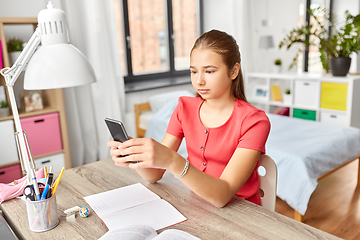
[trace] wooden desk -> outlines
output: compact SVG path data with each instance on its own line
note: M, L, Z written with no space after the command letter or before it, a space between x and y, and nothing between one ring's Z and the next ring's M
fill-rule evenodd
M165 174L164 179L155 184L149 184L137 175L132 169L118 167L109 159L66 170L63 175L57 191L57 201L60 224L55 228L47 232L37 233L30 231L28 223L25 202L20 199L15 199L5 202L1 206L6 219L19 237L25 239L98 239L107 231L106 227L93 211L88 218L82 218L77 214L75 222L67 222L63 210L76 206L89 206L82 197L121 187L139 182L158 195L169 202L181 212L188 220L170 227L188 232L204 240L209 239L315 239L340 239L332 235L279 214L267 210L242 199L234 198L225 208L216 208L199 197L191 191L171 174Z

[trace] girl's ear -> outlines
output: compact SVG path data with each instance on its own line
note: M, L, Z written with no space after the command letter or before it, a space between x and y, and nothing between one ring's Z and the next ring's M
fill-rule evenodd
M235 80L239 73L240 68L240 64L239 63L235 63L235 64L231 70L231 74L230 78L233 80Z

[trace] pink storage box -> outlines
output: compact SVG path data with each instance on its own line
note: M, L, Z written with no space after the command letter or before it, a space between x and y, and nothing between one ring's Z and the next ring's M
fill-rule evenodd
M56 152L62 150L62 143L59 119L58 113L52 113L23 118L20 119L23 130L26 132L31 150L33 157L45 154Z
M0 169L0 183L9 183L17 179L19 179L22 177L21 173L21 169L20 164L17 164L12 166L1 168Z

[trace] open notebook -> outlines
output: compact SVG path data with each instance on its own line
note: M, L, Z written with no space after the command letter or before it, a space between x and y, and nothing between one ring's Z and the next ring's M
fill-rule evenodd
M182 214L169 203L161 198L141 184L135 184L108 191L88 196L84 198L95 212L103 221L105 223L109 230L126 226L143 225L149 226L156 230L159 230L164 228L188 220Z

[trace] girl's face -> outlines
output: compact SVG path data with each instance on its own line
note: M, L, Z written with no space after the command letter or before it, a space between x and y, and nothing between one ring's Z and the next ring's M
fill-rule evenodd
M231 92L230 92L232 81L237 75L237 73L234 77L232 73L230 77L228 74L228 69L222 59L221 55L215 52L210 49L194 49L191 54L190 58L190 62L191 80L192 84L195 89L203 99L215 99L231 97Z

